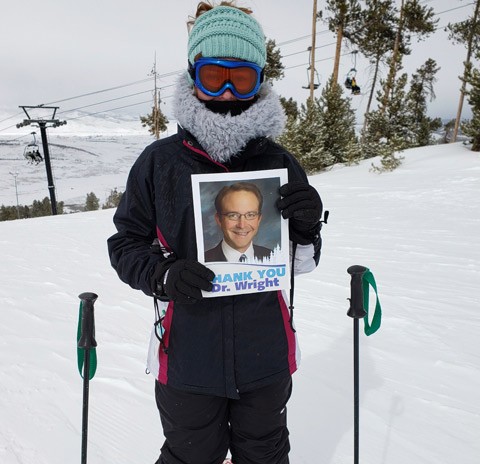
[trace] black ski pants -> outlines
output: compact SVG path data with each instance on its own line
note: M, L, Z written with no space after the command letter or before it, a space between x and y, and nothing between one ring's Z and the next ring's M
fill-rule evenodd
M291 376L272 384L252 391L240 394L240 399L233 399L189 393L156 382L155 395L166 440L161 449L161 454L156 464L221 464L230 448L233 464L289 464L288 453L290 449L286 416L286 404L291 395L292 385Z

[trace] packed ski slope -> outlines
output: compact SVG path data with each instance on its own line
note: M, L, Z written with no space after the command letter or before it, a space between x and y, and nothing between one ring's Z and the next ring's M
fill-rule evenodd
M302 364L294 379L294 393L288 408L293 464L345 464L353 462L353 427L352 320L348 317L349 277L345 269L354 263L368 266L376 277L383 309L382 329L370 337L360 337L360 461L369 464L476 464L480 463L480 299L480 157L461 144L427 147L406 152L403 165L394 172L377 175L369 171L371 160L354 167L338 167L309 179L319 190L331 217L323 232L324 249L318 270L297 280L295 320L303 354ZM80 462L82 395L82 382L76 367L76 339L79 293L91 290L99 295L95 308L98 370L90 385L89 464L154 463L163 440L153 394L154 380L145 373L145 358L154 309L149 298L121 283L109 264L105 240L114 232L111 209L95 212L0 223L0 372L0 463L5 464L60 464ZM125 183L129 148L136 142L128 137L112 140L108 150L119 154L118 172L103 170L102 175L76 180L75 187L97 192Z

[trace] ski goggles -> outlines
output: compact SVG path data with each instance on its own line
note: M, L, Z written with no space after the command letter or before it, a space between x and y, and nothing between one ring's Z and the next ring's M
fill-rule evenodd
M254 96L258 91L263 80L263 74L262 69L254 63L243 61L233 61L214 58L201 58L193 64L189 63L189 73L196 86L207 95L214 97L221 96L228 88L238 99L247 99Z

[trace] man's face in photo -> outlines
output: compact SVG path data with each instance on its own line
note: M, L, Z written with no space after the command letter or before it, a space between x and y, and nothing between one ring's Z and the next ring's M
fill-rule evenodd
M241 190L229 192L223 199L222 204L221 213L216 212L215 217L216 222L222 230L226 243L233 248L240 252L244 252L250 245L258 231L261 220L261 215L259 211L259 201L257 197L254 193L247 191Z

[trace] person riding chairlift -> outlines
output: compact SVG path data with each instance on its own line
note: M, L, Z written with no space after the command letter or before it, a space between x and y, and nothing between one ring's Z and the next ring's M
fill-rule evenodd
M361 90L356 81L356 79L354 75L351 79L350 83L353 96L354 95L359 95Z
M353 95L359 95L360 93L360 88L357 83L356 78L356 69L352 68L348 74L345 80L344 84L346 88L351 90Z

